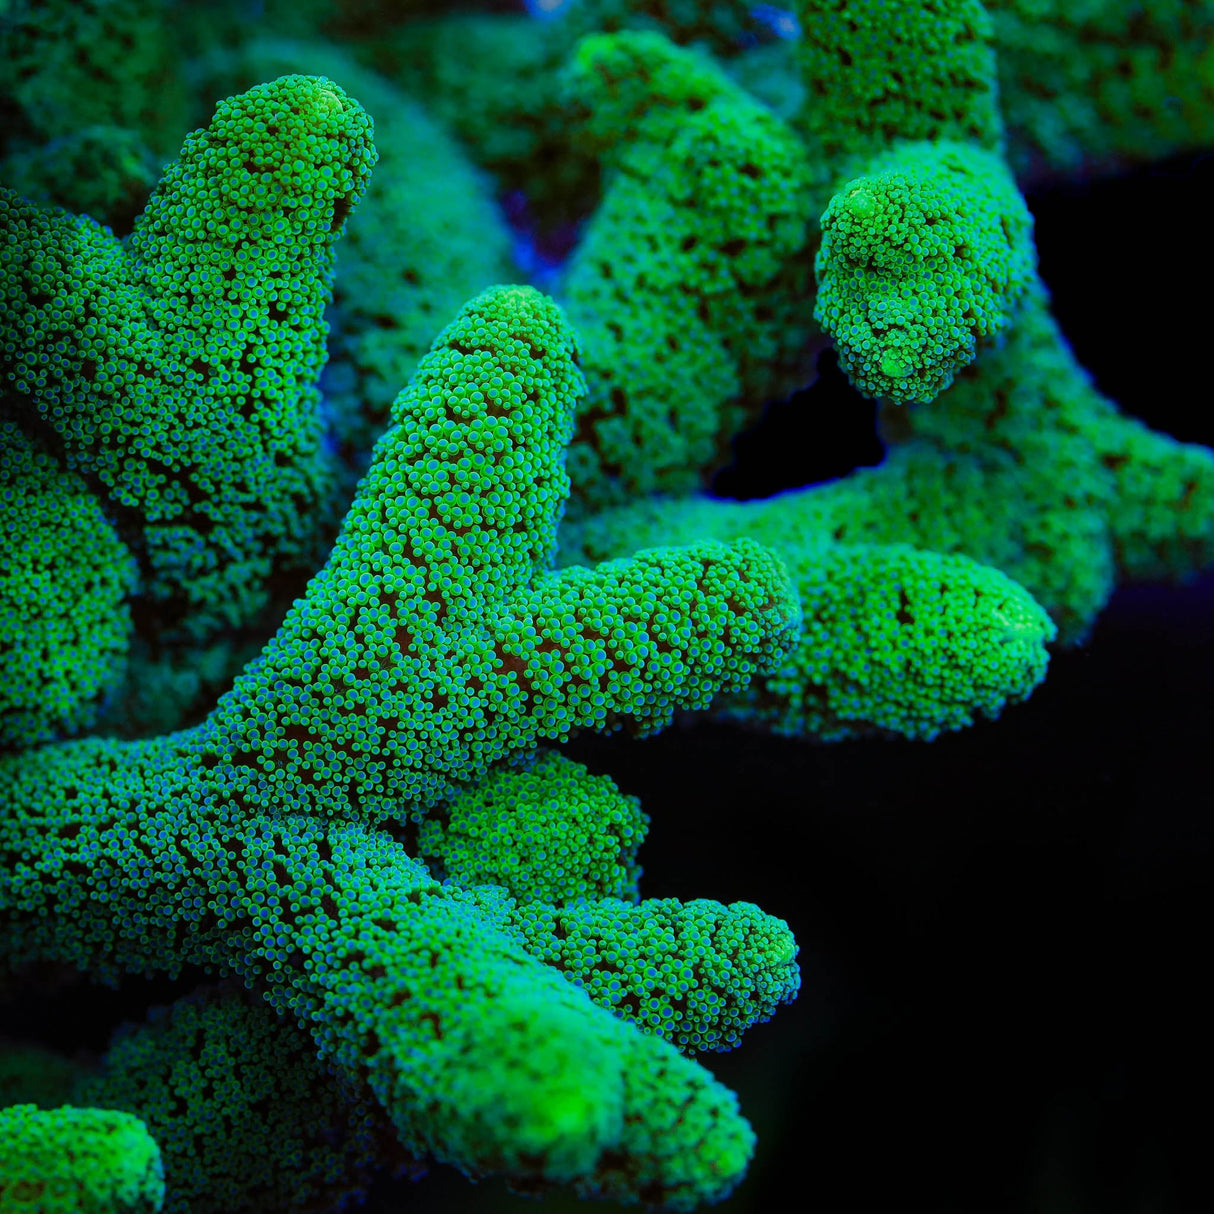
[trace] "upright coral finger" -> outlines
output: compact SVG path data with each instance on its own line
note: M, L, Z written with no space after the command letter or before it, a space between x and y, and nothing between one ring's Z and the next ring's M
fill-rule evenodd
M233 51L209 55L203 63L210 88L231 93L259 81L299 72L329 78L357 97L374 121L377 160L365 194L349 219L337 248L332 304L326 314L331 330L322 387L325 411L349 478L349 499L375 442L386 427L391 403L429 348L437 332L465 301L492 284L510 280L510 235L504 218L494 204L491 181L474 167L454 138L436 120L433 93L422 94L426 107L331 41L298 41L259 37Z
M687 492L724 454L727 437L762 401L809 377L802 353L813 327L805 297L809 279L810 171L804 149L788 127L743 90L706 56L678 47L654 32L588 36L577 46L568 73L571 91L586 118L581 130L607 170L605 195L566 271L563 297L585 343L588 395L579 407L578 429L568 455L576 508L602 508L640 492Z
M264 604L271 574L315 562L332 479L321 449L316 379L324 360L324 306L332 278L332 245L363 190L374 158L370 122L359 104L325 79L293 75L221 102L209 127L189 135L124 245L88 219L41 211L9 194L0 195L0 224L9 235L0 257L0 291L5 301L3 371L20 409L35 413L57 434L69 467L94 478L136 540L149 594L158 607L162 628L202 636L221 626L247 624Z
M841 366L859 391L899 403L929 401L951 383L957 371L1006 330L1033 280L1036 263L1031 216L1001 159L979 148L943 141L905 144L868 162L863 175L841 186L822 216L822 242L815 262L819 286L814 317L836 344Z
M382 438L329 562L294 606L275 638L220 703L197 743L222 769L232 796L260 802L267 796L306 812L379 820L434 803L484 775L491 764L545 740L625 722L642 733L667 721L676 706L703 707L721 687L736 687L790 644L797 625L796 599L778 560L754 543L650 553L600 569L545 575L568 482L561 459L582 382L574 336L557 305L530 288L498 287L472 300L441 335L394 406L395 424Z

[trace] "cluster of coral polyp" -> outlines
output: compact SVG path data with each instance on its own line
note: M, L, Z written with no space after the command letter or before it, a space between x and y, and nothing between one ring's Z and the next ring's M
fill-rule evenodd
M745 1173L754 1139L734 1096L690 1056L728 1048L797 993L796 946L788 926L750 903L640 898L637 853L649 821L636 800L559 751L579 730L651 734L691 709L808 740L875 734L928 740L1025 699L1045 675L1050 647L1082 640L1118 580L1183 578L1214 561L1214 456L1146 429L1097 393L1053 323L1013 165L1046 161L1042 111L1015 92L1026 29L1092 46L1100 63L1070 83L1108 98L1116 39L1086 39L1051 10L964 0L802 0L797 38L763 44L741 9L587 0L551 23L467 14L362 33L386 19L375 3L272 5L251 32L226 5L201 6L172 30L158 0L63 0L9 17L0 92L17 121L0 165L0 796L0 981L9 992L70 972L98 981L203 970L211 980L118 1037L99 1067L76 1067L34 1046L0 1046L0 1211L324 1211L364 1192L371 1177L441 1162L518 1186L685 1209L726 1196ZM884 463L764 501L726 502L704 492L732 437L770 402L804 385L827 343L858 390L883 401ZM519 187L539 231L579 218L581 238L556 278L511 240L492 193ZM1151 107L1138 97L1133 134L1074 121L1065 143L1105 162L1140 148ZM1194 57L1173 64L1188 126L1162 106L1158 126L1175 145L1209 136ZM187 79L207 114L138 209L169 116L188 108ZM1214 18L1196 3L1175 20L1208 39ZM1004 130L999 87L1025 129ZM556 296L522 284L531 268ZM1164 15L1140 37L1167 38Z

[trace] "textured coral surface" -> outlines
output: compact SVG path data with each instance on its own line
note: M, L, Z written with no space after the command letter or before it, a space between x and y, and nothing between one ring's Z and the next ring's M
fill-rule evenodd
M827 1210L919 1201L949 1208L1181 1209L1195 1159L1185 1130L1196 908L1211 851L1190 765L1207 738L1214 478L1203 357L1210 258L1202 149L1214 143L1214 6L1207 0L1074 4L1053 0L800 0L788 10L734 0L356 0L15 0L0 12L0 1214L79 1212L512 1208L519 1199L770 1210L794 1182Z

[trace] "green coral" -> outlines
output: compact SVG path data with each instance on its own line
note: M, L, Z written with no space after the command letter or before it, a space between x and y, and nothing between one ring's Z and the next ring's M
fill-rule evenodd
M136 571L130 554L79 475L63 469L51 455L36 448L12 422L0 416L0 658L5 674L0 683L0 747L28 746L93 725L104 698L123 677L132 624L126 596L134 588Z
M1148 129L1181 141L1204 97L1205 3L1167 4L1115 30L1123 6L975 3L804 2L802 42L742 49L754 27L747 5L686 0L596 0L544 25L508 16L443 19L392 30L393 5L274 2L271 22L365 35L357 52L415 90L415 103L335 49L248 41L233 3L215 25L182 11L180 24L225 51L191 74L224 89L301 69L356 91L380 122L381 163L333 273L332 243L371 168L370 121L335 83L292 76L223 103L212 128L194 135L125 245L94 225L4 197L5 395L0 437L9 579L0 581L6 695L40 680L31 715L0 717L19 752L0 759L0 955L11 977L27 963L72 965L103 981L194 966L243 979L252 992L192 998L115 1042L105 1074L76 1096L138 1114L161 1142L173 1209L297 1208L356 1196L371 1170L432 1157L518 1186L687 1208L730 1191L754 1144L733 1097L685 1054L726 1047L796 992L795 946L785 924L747 903L639 901L637 852L648 818L613 782L539 746L586 728L652 733L687 706L791 735L936 737L1026 697L1045 673L1049 643L1082 639L1118 578L1183 577L1214 560L1214 459L1117 413L1069 356L1035 277L1027 214L1002 165L992 39L1004 39L1012 140L1102 159L1093 113L1108 111L1110 156L1137 155ZM824 212L817 314L861 389L906 404L881 407L889 454L883 466L760 503L638 496L698 490L731 436L763 403L804 382L818 345L810 270ZM43 200L129 210L150 115L103 90L71 96L27 48L0 75L15 125L4 170ZM467 306L424 358L434 318L500 274L506 234L479 179L420 107L453 129L543 228L593 214L563 285L580 344L555 305L526 288L495 288ZM149 13L143 1L42 6L65 86L113 56L113 27L87 26L97 13ZM385 427L329 562L317 574L334 487L320 424L331 423L346 477ZM1019 23L1038 41L1064 130L1036 129ZM245 653L257 650L281 610L286 620L216 706L211 703ZM146 739L39 744L96 726ZM147 96L150 62L133 42L130 97ZM570 472L580 514L556 537ZM332 359L319 390L328 305ZM1169 126L1169 88L1188 117Z
M322 384L328 424L347 464L362 472L374 441L387 425L389 407L400 386L407 381L441 325L466 300L492 284L510 280L510 236L481 173L472 166L455 142L418 103L335 45L255 39L231 53L212 56L205 65L208 87L220 94L296 71L340 81L375 118L376 167L361 203L347 222L336 256L327 362Z
M1210 145L1214 136L1214 4L1208 0L987 0L998 51L999 96L1009 135L1009 157L1018 174L1030 177L1153 159Z
M1033 277L1036 261L1030 214L1000 158L980 149L941 141L905 144L872 160L862 175L837 191L822 217L822 241L815 261L819 287L813 316L833 340L843 369L860 392L900 403L932 400L977 353L979 348L1005 332Z
M798 0L795 9L802 33L794 48L806 89L806 101L798 123L813 154L827 162L838 176L851 176L847 163L886 149L895 140L950 140L1000 151L1003 131L998 110L992 23L980 0L913 0L892 4L885 0Z
M164 1182L159 1151L140 1119L126 1112L68 1107L42 1111L30 1103L0 1109L0 1210L5 1214L154 1214L163 1207Z
M799 987L795 942L785 922L763 914L755 905L741 901L727 906L708 900L652 899L635 905L619 899L607 898L562 909L536 902L519 908L516 927L531 953L586 990L595 1002L688 1052L733 1049L746 1029L770 1018L778 1004L793 1000Z
M811 322L801 299L808 270L809 174L803 150L790 130L731 81L709 59L675 46L656 33L591 35L580 43L571 66L571 86L587 113L583 131L610 171L605 196L567 270L562 297L585 343L588 390L568 458L575 495L582 508L600 508L639 493L687 491L724 453L725 443L747 413L796 375Z
M926 739L970 725L979 717L997 718L1003 708L1026 698L1044 677L1056 626L1027 592L997 569L960 557L922 549L943 545L940 536L924 537L921 549L889 541L895 537L866 530L863 520L895 517L888 498L870 499L864 492L878 473L868 471L837 485L796 491L764 501L736 503L704 498L660 500L606 513L562 530L562 559L602 559L664 535L669 541L749 536L781 552L802 600L803 626L799 644L778 671L759 675L745 688L714 706L721 717L762 724L776 733L833 740L874 732ZM878 484L892 496L901 490L885 465ZM904 508L914 516L923 506L911 498Z
M376 823L405 818L483 777L491 763L576 729L628 723L642 733L780 659L799 620L781 565L754 543L657 550L596 568L545 572L567 483L560 462L581 381L573 335L556 306L529 288L499 287L470 302L440 337L403 393L329 561L263 653L197 729L133 744L95 739L25 752L0 763L0 802L15 808L0 828L3 957L11 967L36 959L69 963L102 980L196 964L258 985L276 1010L294 1015L341 1074L371 1086L407 1151L537 1184L569 1183L581 1192L661 1201L680 1209L729 1190L746 1163L753 1138L731 1095L659 1037L640 1033L527 952L505 893L439 883ZM728 1007L695 1008L729 1035L780 997L795 974L787 933L748 914L765 974L754 995L741 979Z
M272 575L314 562L332 478L321 450L315 379L324 360L324 317L335 237L363 189L374 157L369 120L361 107L328 81L293 75L220 103L210 127L189 136L124 245L90 220L42 210L0 192L0 221L8 237L0 258L4 348L0 363L18 412L35 415L56 433L68 467L91 477L126 521L144 570L144 593L156 604L166 630L179 629L192 636L247 622L264 606Z
M15 4L0 22L0 95L8 122L2 133L10 151L22 150L99 125L127 128L158 154L170 153L183 125L186 95L167 4L162 0L31 0ZM73 210L74 194L55 200Z
M579 35L566 21L540 22L516 14L451 14L437 19L411 22L367 42L359 51L374 66L425 105L430 114L461 140L475 161L493 174L502 191L523 191L541 226L553 228L587 213L598 199L598 172L595 161L571 140L571 114L559 74Z
M120 1109L139 1117L157 1141L163 1162L166 1214L235 1214L239 1211L339 1208L344 1202L365 1196L372 1168L399 1169L409 1162L395 1142L385 1115L368 1091L337 1080L318 1059L310 1036L230 985L201 991L166 1008L154 1009L146 1023L121 1031L107 1052L102 1069L79 1084L74 1099L100 1109Z
M0 182L22 196L43 206L59 205L90 216L109 227L126 231L144 204L159 175L160 165L137 131L110 125L89 125L30 150L15 152L0 161Z
M542 902L558 906L606 898L636 899L640 870L635 855L650 821L636 798L621 794L608 777L591 776L585 768L551 751L521 770L501 769L491 772L485 780L457 794L444 807L421 818L417 835L417 855L433 870L466 886L496 883L520 903Z
M394 424L382 438L328 563L288 614L278 634L221 701L209 724L202 750L223 765L231 795L298 805L309 812L378 819L449 796L454 785L478 778L498 759L545 739L564 740L576 729L628 727L643 734L668 723L675 704L702 708L719 689L739 686L788 647L798 625L796 606L778 562L753 543L655 550L595 568L549 573L558 511L569 487L561 459L583 385L572 332L556 307L532 289L501 287L471 301L441 335L393 407Z
M749 1153L751 1137L731 1095L658 1037L641 1035L531 956L472 896L436 882L385 833L345 823L259 815L226 800L191 765L187 738L125 744L92 740L44 749L0 765L5 802L26 808L3 826L4 956L14 965L35 956L69 961L98 977L176 968L188 961L259 984L275 1008L298 1018L340 1073L369 1082L407 1151L457 1164L473 1175L492 1172L622 1196L650 1188L656 1198L684 1207L732 1186ZM37 858L35 864L15 865L17 853Z

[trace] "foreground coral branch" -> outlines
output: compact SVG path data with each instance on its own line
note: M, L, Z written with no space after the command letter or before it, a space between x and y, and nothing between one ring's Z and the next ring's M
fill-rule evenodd
M44 211L7 193L0 200L0 221L8 237L0 267L0 288L5 304L3 369L10 409L50 428L66 466L94 480L111 502L143 567L145 594L159 606L162 623L196 637L250 622L265 603L272 574L316 562L332 474L322 449L315 381L324 360L325 317L334 241L363 191L374 159L370 121L362 107L324 78L284 77L220 104L211 126L188 137L124 245L89 218Z
M598 568L545 573L567 484L560 462L581 382L573 336L555 305L529 288L502 287L477 298L445 330L400 398L331 557L265 651L199 728L142 744L91 740L30 751L0 761L0 800L5 806L0 913L7 964L60 960L110 982L120 972L178 971L185 962L240 976L310 1031L322 1056L376 1094L408 1152L484 1172L685 1207L728 1190L744 1167L752 1139L731 1095L668 1044L602 1009L627 998L633 1018L693 1049L726 1044L797 989L792 937L753 908L602 901L563 909L515 902L505 886L442 885L375 823L409 818L485 777L490 764L577 729L628 723L643 732L780 660L800 623L797 605L779 561L753 543L658 550ZM636 939L658 968L666 924L677 924L669 955L676 1005L651 1002L627 965L615 987L597 985L587 946ZM709 967L697 976L674 942L702 939L741 964L741 986Z

